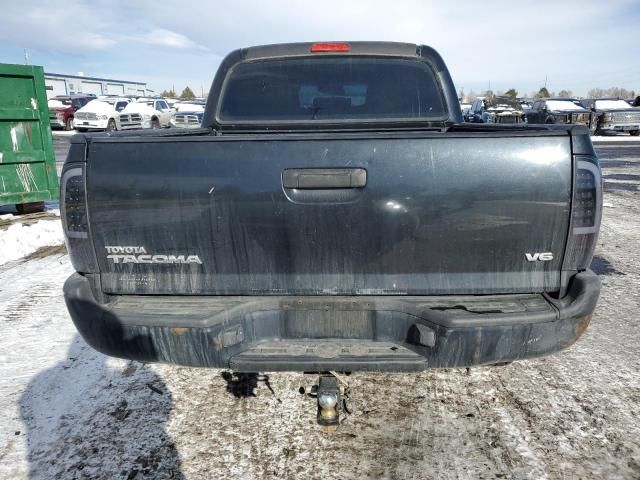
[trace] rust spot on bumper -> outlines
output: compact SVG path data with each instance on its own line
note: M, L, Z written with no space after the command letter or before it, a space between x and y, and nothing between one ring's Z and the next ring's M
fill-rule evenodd
M576 340L581 336L582 336L588 327L592 318L592 315L587 315L577 324L575 330L576 336Z
M582 336L587 329L589 325L593 315L587 315L580 320L575 326L575 336L567 342L565 347L562 348L567 348L571 346L576 343L578 339Z

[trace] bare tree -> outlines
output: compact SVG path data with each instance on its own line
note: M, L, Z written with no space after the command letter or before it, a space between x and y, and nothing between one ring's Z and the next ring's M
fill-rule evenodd
M600 98L605 96L605 92L603 89L599 88L592 88L594 89L590 89L587 93L588 98Z
M571 90L563 89L558 92L558 97L572 97L573 95L572 91Z
M607 89L597 88L590 89L588 92L588 98L602 98L606 97L619 98L631 98L635 97L635 90L628 90L624 88L616 87L611 87Z
M494 92L493 91L489 89L490 90L487 90L481 95L487 98L489 100L493 99L495 96Z

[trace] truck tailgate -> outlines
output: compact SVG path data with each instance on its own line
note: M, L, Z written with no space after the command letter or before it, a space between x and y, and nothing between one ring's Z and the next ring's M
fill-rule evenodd
M87 183L89 216L103 291L114 294L309 295L398 295L523 293L559 290L561 265L569 225L572 182L571 138L566 133L523 136L475 134L464 135L403 133L359 135L331 134L177 137L94 138L87 147Z

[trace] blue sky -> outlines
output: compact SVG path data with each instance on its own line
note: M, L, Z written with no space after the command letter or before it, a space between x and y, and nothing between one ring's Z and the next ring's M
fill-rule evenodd
M433 46L442 54L459 89L484 91L490 83L493 90L505 90L514 86L520 93L536 91L546 80L549 90L569 89L579 96L594 87L608 88L614 86L640 91L640 3L636 0L583 1L567 0L521 2L514 0L445 2L441 0L370 2L356 0L295 2L291 1L244 1L224 2L183 0L179 2L102 0L68 0L62 1L29 0L4 2L0 19L0 63L23 63L23 48L28 48L30 63L43 65L48 72L75 74L81 72L91 75L147 82L156 91L174 86L179 92L186 84L199 94L201 89L207 90L221 58L235 48L267 43L322 40L382 40L405 41Z

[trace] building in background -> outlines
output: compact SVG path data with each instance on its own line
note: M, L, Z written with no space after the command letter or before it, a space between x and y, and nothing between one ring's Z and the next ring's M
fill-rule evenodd
M45 84L47 88L47 94L48 98L60 95L82 94L107 95L127 95L142 96L150 94L146 87L146 83L131 81L91 77L82 75L69 75L45 72Z

